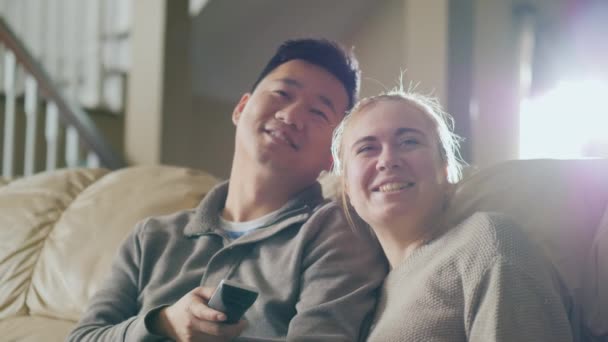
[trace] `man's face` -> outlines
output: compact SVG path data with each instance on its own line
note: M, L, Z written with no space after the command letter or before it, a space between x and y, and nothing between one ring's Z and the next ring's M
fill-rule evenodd
M316 179L321 170L329 168L331 163L330 143L333 130L343 117L347 108L348 96L343 84L330 73L320 67L301 60L291 60L277 67L260 82L252 94L244 94L233 112L233 121L236 126L236 155L240 158L246 158L252 161L252 167L260 166L269 170L281 172L281 179L288 178L304 187Z

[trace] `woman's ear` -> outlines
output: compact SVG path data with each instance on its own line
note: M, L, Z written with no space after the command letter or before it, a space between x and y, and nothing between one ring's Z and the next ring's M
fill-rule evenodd
M341 185L346 198L347 198L350 203L350 195L348 186L346 180L346 176L343 171L341 176L342 178Z

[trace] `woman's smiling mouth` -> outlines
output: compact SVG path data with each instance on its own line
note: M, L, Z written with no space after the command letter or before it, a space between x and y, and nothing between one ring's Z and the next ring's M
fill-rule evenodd
M396 192L409 188L413 187L415 184L414 182L390 182L392 183L387 183L383 184L378 187L373 189L374 192Z

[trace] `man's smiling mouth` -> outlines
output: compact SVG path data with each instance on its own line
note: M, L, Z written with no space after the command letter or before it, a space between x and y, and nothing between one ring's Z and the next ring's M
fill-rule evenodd
M291 147L295 150L299 150L299 146L295 143L293 142L291 138L279 130L275 130L271 129L270 130L266 129L265 132L274 138L278 140L283 142Z

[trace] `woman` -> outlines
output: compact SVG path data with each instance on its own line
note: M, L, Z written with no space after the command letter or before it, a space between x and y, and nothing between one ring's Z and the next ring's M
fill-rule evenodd
M364 219L376 235L392 268L384 284L368 341L572 341L572 335L566 307L566 297L551 268L536 251L526 237L506 217L490 213L477 213L461 222L450 222L446 215L452 187L459 180L461 167L458 157L458 140L451 130L450 119L433 100L417 94L395 91L366 99L359 102L336 130L332 147L337 173L341 175L344 203L349 221L353 224L353 217Z

